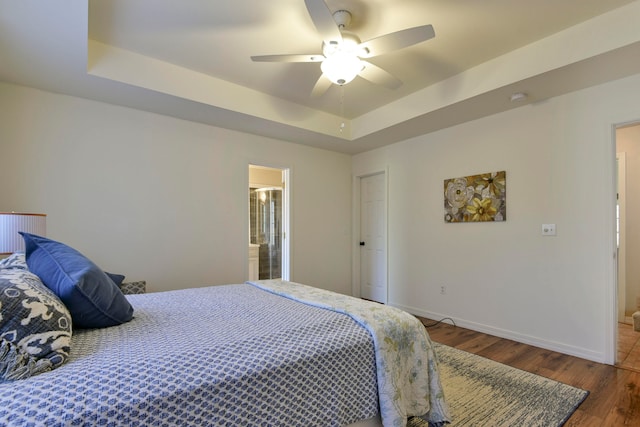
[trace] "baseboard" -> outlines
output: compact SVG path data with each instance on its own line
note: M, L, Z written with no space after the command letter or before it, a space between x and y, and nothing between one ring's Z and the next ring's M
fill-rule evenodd
M414 315L436 320L447 318L452 319L456 325L464 328L515 341L525 344L565 354L600 363L606 363L605 354L587 349L573 346L520 333L495 327L450 316L445 314L422 310L415 308L393 303L388 304L408 312Z

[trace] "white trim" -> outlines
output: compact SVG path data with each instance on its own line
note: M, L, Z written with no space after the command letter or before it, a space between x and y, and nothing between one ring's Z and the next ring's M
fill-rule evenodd
M616 278L617 286L617 299L618 321L624 321L626 306L626 233L626 152L616 152L617 176L616 174L617 190L617 205L620 209L617 213L619 220L617 233L618 237L617 264Z
M616 141L615 137L616 125L610 125L610 130L608 133L607 150L604 175L609 177L608 196L607 196L609 208L606 210L608 219L605 223L609 224L608 233L607 246L608 246L605 269L608 278L605 289L605 304L604 311L606 326L605 324L604 337L605 341L603 358L601 362L606 364L615 365L617 353L617 257L616 230L616 191L617 187L616 158Z
M395 307L403 310L415 315L432 319L452 319L457 326L488 334L494 336L511 340L529 345L578 357L600 363L606 363L606 354L593 351L588 349L567 345L559 342L542 339L532 336L473 322L439 313L421 310L416 308L395 304L389 304ZM449 323L445 320L444 322Z
M291 249L290 251L291 233L290 221L291 215L291 180L291 168L284 168L282 171L284 188L283 193L282 220L283 239L282 244L282 272L281 270L282 279L289 281L291 278Z

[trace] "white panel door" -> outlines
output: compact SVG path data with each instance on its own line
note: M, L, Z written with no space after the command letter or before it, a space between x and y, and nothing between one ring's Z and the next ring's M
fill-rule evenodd
M386 249L386 196L385 173L360 178L360 194L361 200L360 213L360 293L361 297L383 303L387 303L387 272Z

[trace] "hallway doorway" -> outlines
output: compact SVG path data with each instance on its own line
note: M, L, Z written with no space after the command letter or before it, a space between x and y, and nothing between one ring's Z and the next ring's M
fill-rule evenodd
M629 369L640 370L640 331L634 331L632 314L640 310L640 268L635 261L640 255L640 236L635 230L640 229L640 221L637 216L640 212L640 199L637 195L640 190L640 122L617 126L615 130L616 166L617 179L616 184L616 224L617 278L617 340L616 365Z

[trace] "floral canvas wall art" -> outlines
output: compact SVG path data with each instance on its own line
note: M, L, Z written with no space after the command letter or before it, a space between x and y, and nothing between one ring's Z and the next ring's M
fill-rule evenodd
M473 222L506 221L506 171L501 171L459 178L445 179L444 184L444 192L445 222Z

